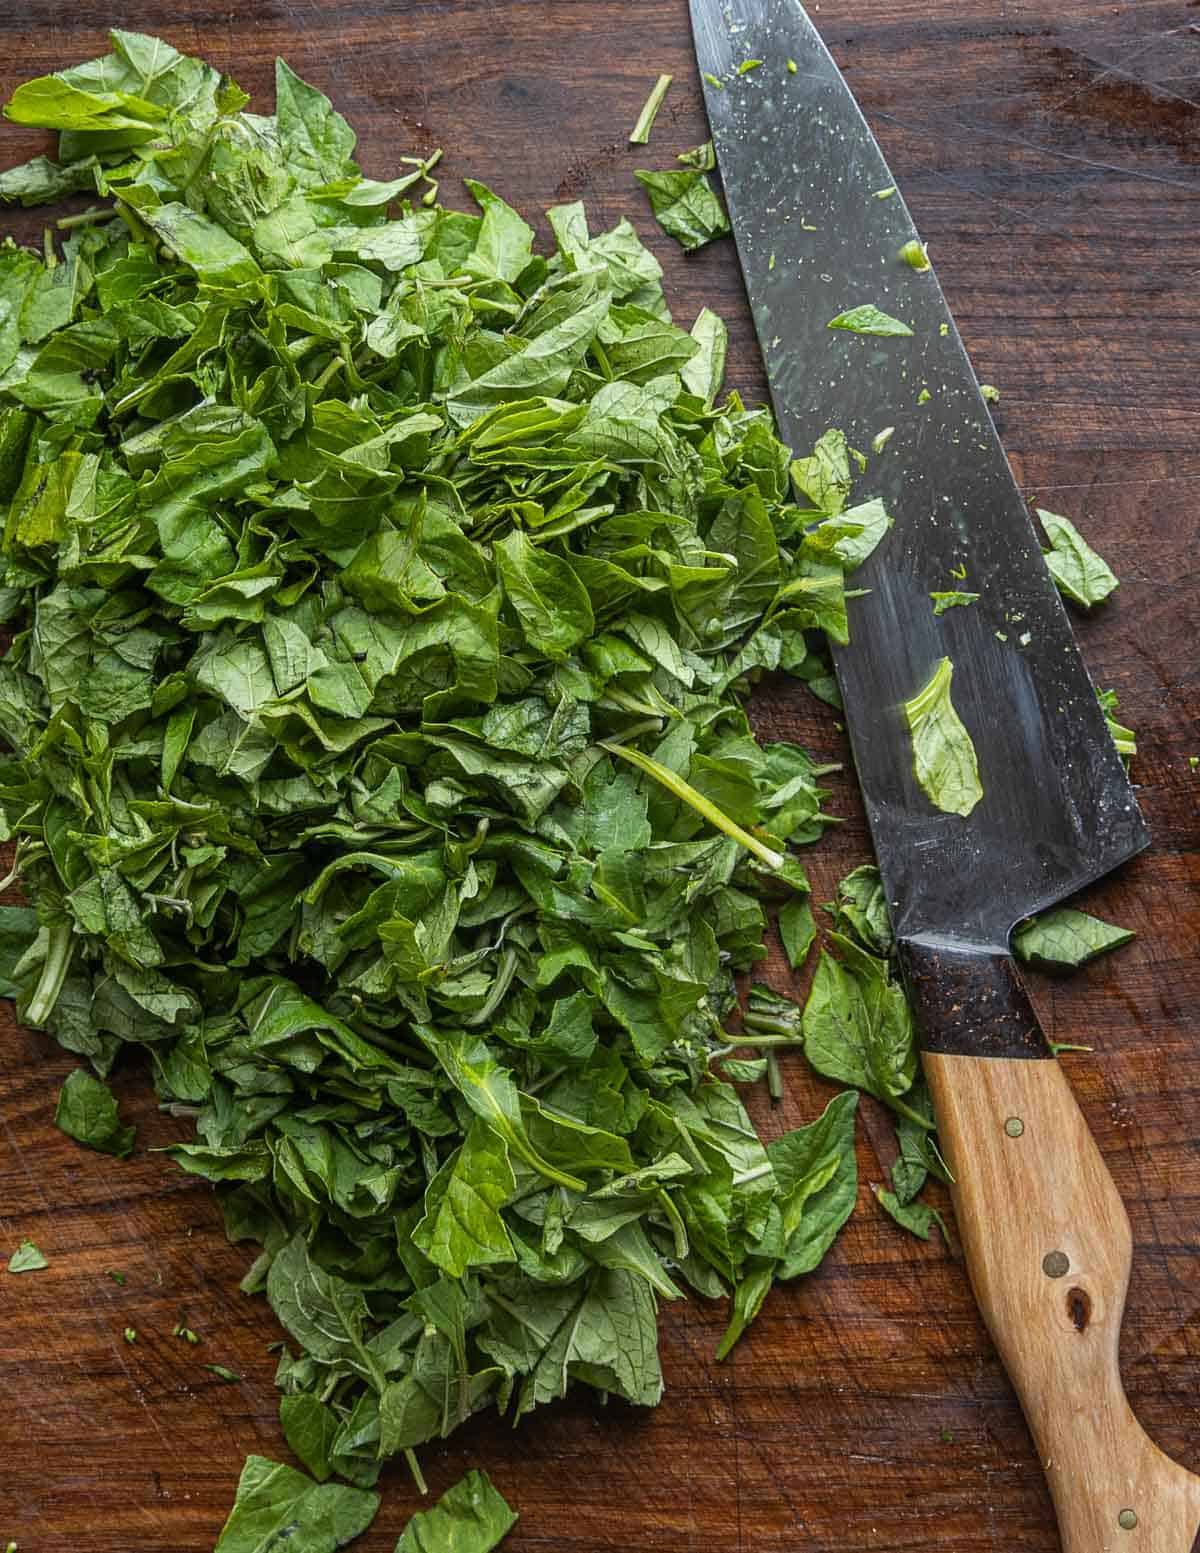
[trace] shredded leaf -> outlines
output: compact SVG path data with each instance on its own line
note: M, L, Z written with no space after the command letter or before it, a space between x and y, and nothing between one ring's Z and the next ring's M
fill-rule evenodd
M935 616L942 616L949 608L970 606L980 598L980 593L962 590L942 590L930 592L930 597L933 602Z
M1068 599L1089 609L1108 598L1118 585L1118 580L1107 564L1086 542L1068 518L1037 508L1037 515L1050 543L1050 548L1043 552L1047 568L1060 592Z
M1038 915L1017 927L1012 938L1013 952L1024 961L1062 967L1075 968L1100 955L1131 941L1135 935L1133 931L1121 928L1073 908L1061 907Z
M861 304L838 314L826 324L828 328L850 331L862 334L882 336L911 336L914 332L908 325L886 314L872 304Z
M396 1547L395 1553L490 1553L501 1544L518 1518L483 1472L471 1471L444 1494L431 1509L419 1512L410 1520Z
M7 1271L12 1274L20 1274L44 1270L49 1266L48 1260L32 1240L23 1240L15 1251L10 1255L7 1265Z
M691 252L730 232L728 219L704 172L694 168L655 172L637 169L634 175L645 190L656 218L664 231L679 242L684 251Z
M919 786L934 805L947 813L968 816L983 796L974 745L951 701L952 663L945 657L938 662L929 681L903 708L913 743L913 767Z

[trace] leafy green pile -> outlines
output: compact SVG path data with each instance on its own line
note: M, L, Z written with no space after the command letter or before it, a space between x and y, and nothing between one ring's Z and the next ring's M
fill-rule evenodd
M855 1204L855 1090L892 1107L899 1151L880 1204L917 1235L937 1220L917 1194L941 1166L877 872L867 866L843 879L805 1008L756 986L734 1034L735 977L761 961L769 907L790 964L804 964L818 932L796 848L823 834L821 767L796 745L755 740L742 701L760 670L784 669L836 704L824 640L848 640L845 579L888 532L881 502L849 503L863 460L836 430L793 461L765 411L721 395L726 329L706 308L688 333L670 321L658 264L627 221L594 236L578 203L548 211L556 251L535 255L531 226L486 186L468 181L475 213L438 206L430 156L385 182L360 175L347 122L280 61L275 115L251 114L237 85L158 40L116 31L110 56L20 87L5 112L60 132L59 152L0 175L0 197L32 204L89 191L102 202L59 222L40 253L0 247L0 615L12 638L0 667L0 822L31 906L0 908L0 994L87 1062L64 1085L56 1120L81 1143L122 1156L134 1145L103 1079L127 1047L146 1056L164 1106L196 1124L173 1158L220 1188L229 1236L263 1247L242 1286L265 1294L296 1347L279 1360L282 1431L309 1474L251 1457L220 1546L231 1553L285 1527L315 1553L350 1541L375 1514L378 1467L492 1405L522 1414L580 1382L644 1405L658 1401L657 1301L732 1294L726 1354L774 1285L816 1267ZM801 1045L818 1071L848 1086L812 1124L762 1144L731 1082L778 1081L775 1048ZM512 1516L485 1480L470 1480L406 1531L400 1548L494 1547ZM699 192L711 147L647 190L683 241L714 235L725 216ZM1026 958L1080 961L1124 936L1075 912L1022 928ZM1060 580L1097 597L1103 581L1079 540ZM841 316L831 326L904 330L894 319ZM45 1265L35 1247L19 1248L9 1271Z
M104 203L64 221L62 248L0 250L0 442L5 450L3 610L13 642L0 667L0 805L31 906L5 914L5 970L21 1014L105 1075L127 1046L146 1053L163 1103L195 1118L196 1138L171 1150L181 1166L220 1185L229 1235L264 1247L244 1286L264 1291L299 1350L280 1362L284 1431L312 1472L370 1484L381 1458L419 1445L493 1404L522 1414L578 1380L644 1405L660 1397L656 1301L735 1290L731 1344L772 1284L815 1267L854 1204L853 1095L835 1099L823 1118L764 1147L718 1064L730 1058L734 978L764 956L765 899L802 912L808 881L790 849L823 833L821 769L794 744L759 746L741 707L748 674L782 666L833 695L821 634L847 639L844 578L888 528L879 502L848 508L852 458L837 433L792 466L766 412L719 396L725 329L706 309L688 334L670 321L657 264L627 222L593 236L578 203L549 211L557 251L542 258L521 215L477 182L472 215L403 198L429 174L424 162L386 183L360 176L349 126L280 62L275 115L250 114L236 86L156 40L117 31L111 56L20 87L6 113L61 132L58 162L40 158L0 177L0 194L30 202L94 188ZM81 1070L63 1091L59 1120L79 1140L123 1154L132 1144L103 1085Z
M213 1553L256 1553L285 1544L296 1553L333 1553L356 1538L371 1525L380 1505L378 1493L336 1483L316 1483L292 1467L253 1455L248 1457L240 1478L235 1502ZM395 1553L490 1553L499 1546L518 1518L484 1473L471 1470L431 1507L412 1516L396 1546Z

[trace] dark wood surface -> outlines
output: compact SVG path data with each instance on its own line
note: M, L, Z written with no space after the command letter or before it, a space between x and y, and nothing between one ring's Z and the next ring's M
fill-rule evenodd
M1066 1059L1079 1097L1132 1214L1137 1255L1122 1348L1125 1382L1142 1419L1167 1451L1200 1470L1200 905L1196 816L1200 621L1200 314L1196 231L1200 208L1200 8L1161 0L822 0L814 14L880 137L930 248L980 375L1003 390L997 415L1019 479L1032 497L1077 519L1124 580L1116 599L1078 629L1097 681L1116 688L1141 745L1135 769L1154 848L1089 895L1092 908L1139 930L1132 947L1065 981L1036 980L1033 991L1049 1036L1095 1047ZM859 1211L819 1274L778 1293L726 1365L711 1362L724 1311L696 1301L667 1308L661 1326L668 1395L652 1414L578 1397L511 1430L490 1417L424 1455L436 1491L470 1465L484 1465L522 1513L510 1552L884 1553L938 1544L951 1551L1058 1548L1048 1496L1018 1409L975 1311L959 1259L896 1231L869 1196L892 1152L891 1128L868 1101L861 1133ZM51 1124L57 1086L74 1064L42 1036L16 1029L6 1011L0 1037L0 1253L33 1236L52 1262L39 1276L0 1277L0 1539L27 1553L201 1553L212 1546L247 1451L287 1458L277 1427L270 1310L236 1291L246 1252L226 1246L212 1196L151 1150L181 1129L155 1111L143 1073L123 1069L116 1086L139 1136L136 1157L122 1164L77 1148ZM264 104L276 52L329 93L360 131L364 169L388 177L399 153L444 145L446 184L471 173L526 208L583 196L598 224L632 211L666 266L670 296L685 322L707 301L732 322L731 381L757 398L764 388L730 244L685 261L650 225L631 168L658 165L705 136L684 0L193 0L189 3L16 0L0 9L0 88L101 51L108 22L157 33L229 70ZM758 702L762 732L800 738L827 758L847 756L833 717L769 689ZM852 781L839 780L835 806L849 821L812 859L818 897L869 851ZM417 1496L394 1467L364 1553L390 1550ZM758 1116L767 1131L811 1117L825 1091L795 1060L784 1109ZM677 76L649 148L627 148L625 136L657 71ZM4 128L0 156L6 165L42 148L39 134ZM182 1313L204 1341L194 1350L170 1334ZM245 1377L226 1386L200 1365L221 1362ZM33 237L38 217L17 213L0 222Z

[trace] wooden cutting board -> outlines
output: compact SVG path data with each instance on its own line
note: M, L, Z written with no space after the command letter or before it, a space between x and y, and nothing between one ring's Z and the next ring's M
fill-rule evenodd
M1140 741L1135 767L1154 849L1088 895L1086 905L1139 931L1134 945L1066 980L1037 979L1034 994L1049 1037L1094 1045L1063 1060L1133 1217L1137 1257L1122 1350L1126 1385L1145 1424L1171 1454L1200 1470L1200 861L1196 824L1200 619L1200 258L1200 8L1161 0L821 0L813 12L879 135L931 251L981 378L1003 391L996 415L1024 489L1077 521L1123 579L1119 594L1078 631L1098 684L1115 688ZM472 1465L485 1466L523 1516L505 1552L844 1553L925 1548L1052 1553L1058 1546L1049 1500L1021 1418L951 1249L909 1238L882 1216L869 1193L894 1151L887 1119L863 1102L860 1209L819 1273L778 1293L726 1365L711 1362L725 1313L695 1300L663 1311L664 1404L650 1414L580 1395L512 1429L491 1417L422 1454L435 1492ZM248 1254L225 1244L212 1194L151 1150L184 1130L157 1112L142 1072L124 1069L115 1086L139 1136L136 1157L122 1164L75 1147L51 1123L57 1088L74 1064L42 1036L15 1028L5 1003L0 1039L0 1254L32 1236L52 1264L39 1276L0 1277L0 1540L28 1553L208 1553L247 1451L288 1458L277 1427L271 1311L236 1290ZM728 242L686 261L652 225L631 169L662 165L706 135L683 0L195 0L191 3L19 0L0 9L0 88L103 51L108 23L160 34L231 72L266 107L275 53L328 92L360 132L364 170L390 177L398 154L444 146L445 195L470 173L528 211L582 196L598 226L629 211L665 264L670 298L685 323L707 302L732 323L730 382L758 399L764 383ZM757 699L759 729L845 761L848 749L833 716L778 685ZM839 874L870 855L852 779L837 780L836 809L848 822L811 857L818 902ZM379 1520L355 1553L390 1551L417 1498L403 1469L391 1468ZM784 1106L756 1117L768 1132L811 1118L828 1092L794 1059ZM628 148L625 138L658 71L677 77L648 148ZM5 166L44 148L39 134L1 129ZM14 212L0 224L36 240L38 214ZM194 1349L171 1334L181 1316L204 1340ZM240 1383L222 1384L204 1362L238 1371Z

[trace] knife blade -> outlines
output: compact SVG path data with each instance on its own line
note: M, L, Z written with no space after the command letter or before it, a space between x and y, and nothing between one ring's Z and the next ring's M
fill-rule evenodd
M850 644L834 651L855 763L922 1046L971 1276L981 1309L1016 1387L1047 1472L1067 1553L1114 1547L1170 1553L1200 1550L1200 1481L1163 1456L1135 1422L1120 1385L1116 1349L1132 1254L1127 1214L1034 1015L1008 950L1013 925L1104 874L1148 844L1148 832L935 272L915 269L900 253L918 235L876 140L816 29L795 0L690 0L696 52L729 214L782 439L799 451L832 426L863 450L890 427L885 446L868 460L862 494L883 498L894 528L854 577L866 592L852 603ZM918 784L903 708L947 656L953 664L954 704L974 743L984 795L967 817L939 811ZM903 323L912 334L882 337L829 328L834 316L866 304ZM981 595L975 604L934 616L930 593L959 586Z

